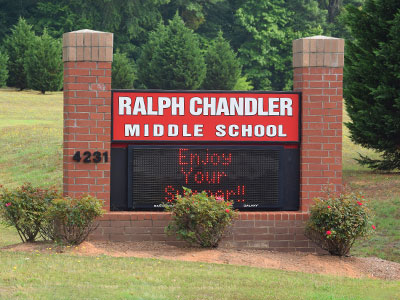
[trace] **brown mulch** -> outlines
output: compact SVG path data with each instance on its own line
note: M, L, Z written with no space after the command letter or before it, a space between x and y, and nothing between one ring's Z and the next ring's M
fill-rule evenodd
M159 242L104 242L92 241L83 243L77 247L56 247L52 244L42 243L36 243L18 244L5 247L1 249L8 251L40 251L45 253L56 252L62 252L75 255L91 256L106 255L116 257L126 257L157 258L175 260L201 262L224 264L241 265L263 268L276 269L309 273L325 274L358 278L366 277L371 278L377 278L389 280L400 280L400 264L395 262L388 261L374 257L360 258L362 257L339 257L327 255L322 255L306 253L291 253L275 252L264 250L245 250L218 248L214 249L186 248L178 247Z

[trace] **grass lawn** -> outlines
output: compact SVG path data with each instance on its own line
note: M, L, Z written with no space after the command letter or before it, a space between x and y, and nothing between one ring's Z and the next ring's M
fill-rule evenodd
M0 299L247 299L278 299L353 300L400 299L400 282L369 279L358 279L272 270L251 267L184 262L153 259L125 258L117 258L105 256L87 257L59 254L25 253L13 253L0 250Z
M246 267L200 263L194 263L149 259L98 257L81 257L62 254L16 253L0 250L0 299L316 299L320 300L369 299L400 299L400 282L364 279L353 279L321 275L316 275ZM46 95L31 91L18 92L11 89L0 89L0 184L13 188L25 182L31 182L35 185L46 186L54 185L61 188L62 174L62 93L50 93ZM354 247L353 254L375 256L400 262L400 174L377 174L357 165L352 158L359 152L366 154L366 150L351 143L344 132L343 171L344 181L350 189L361 191L370 201L376 215L377 234L368 241L361 241ZM19 238L14 230L0 226L0 247L18 242Z
M25 182L30 182L35 185L44 186L55 185L61 189L62 177L62 161L63 103L62 92L50 93L43 95L40 92L34 91L19 92L13 89L0 89L0 184L10 187L15 187Z

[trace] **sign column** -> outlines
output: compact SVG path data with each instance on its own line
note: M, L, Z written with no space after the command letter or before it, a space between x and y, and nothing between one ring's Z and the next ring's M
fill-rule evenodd
M110 162L111 130L111 64L113 56L113 34L89 30L80 30L74 32L64 33L63 38L64 85L64 117L63 190L65 196L75 197L87 193L105 201L105 208L109 211L110 187Z
M316 36L294 40L293 44L294 90L302 92L302 138L300 159L301 163L301 211L307 211L312 203L314 198L322 195L325 188L335 191L341 191L342 187L342 102L343 98L342 89L344 58L344 40L322 36Z

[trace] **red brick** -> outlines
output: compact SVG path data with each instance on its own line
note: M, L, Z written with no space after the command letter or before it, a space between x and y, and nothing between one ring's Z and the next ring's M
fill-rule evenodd
M68 191L79 192L87 192L89 191L88 187L89 186L85 184L77 185L79 184L75 184L73 185L69 185L68 187Z
M97 110L98 109L94 106L80 105L79 105L77 106L76 107L76 111L79 112L96 112Z
M93 76L104 76L105 74L105 70L102 69L98 70L100 69L91 69L90 72L90 75ZM88 75L89 75L89 74L85 74Z
M77 126L82 127L95 127L97 123L96 124L96 120L77 120L76 122Z
M100 69L111 69L111 63L109 62L98 62L97 64L97 68Z
M68 83L63 85L66 90L88 90L89 86L89 84L85 83Z
M289 242L287 241L271 241L270 240L269 245L270 248L275 247L284 248L288 248Z
M111 107L107 106L101 106L97 108L97 112L102 113L110 113L111 111Z
M91 100L90 98L90 103L91 105L95 105L99 107L104 105L105 99L103 98L92 98Z
M87 91L76 91L75 94L76 92L76 97L80 97L84 98L82 97L93 98L97 96L97 95L95 91L91 91L85 90Z
M96 82L101 83L106 83L111 84L111 80L112 78L108 76L106 77L98 77L98 81Z
M79 177L75 179L75 183L78 184L94 184L95 182L95 178L81 178Z
M82 76L89 75L89 69L66 69L65 71L64 69L64 74L72 76Z
M72 61L70 62L64 62L64 69L73 68L75 68L76 64L77 63Z
M79 68L86 69L91 69L96 68L97 63L95 62L77 62L77 66L75 67Z
M96 83L97 81L97 77L95 76L77 76L79 77L74 77L76 78L76 82L85 83Z
M104 114L102 113L91 113L90 115L90 119L93 120L104 120Z

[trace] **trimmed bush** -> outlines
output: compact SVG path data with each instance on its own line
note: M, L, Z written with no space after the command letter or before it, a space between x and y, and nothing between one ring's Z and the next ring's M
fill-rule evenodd
M208 196L206 192L194 193L189 188L184 188L184 196L178 195L175 202L170 205L165 205L167 211L172 212L172 220L167 227L165 231L169 234L176 234L178 238L202 247L217 247L227 227L231 225L237 213L233 209L232 202L225 201L220 197Z
M2 188L0 192L0 215L4 223L9 226L14 226L17 230L22 242L33 242L39 233L42 225L45 220L46 211L51 201L60 196L55 189L41 189L28 184L26 184L14 190L9 190Z
M82 197L74 199L66 197L53 200L48 209L47 216L47 236L50 238L59 242L76 245L82 243L92 231L96 229L95 219L103 214L103 202L89 195L83 195Z
M1 87L5 86L9 75L7 66L8 62L8 56L7 54L0 51L0 87Z
M319 198L315 200L315 204L311 208L310 213L310 217L306 225L306 236L331 254L342 256L348 254L356 239L367 236L374 227L371 222L371 212L366 204L363 196L353 193L345 193L335 196L328 194L325 199Z

